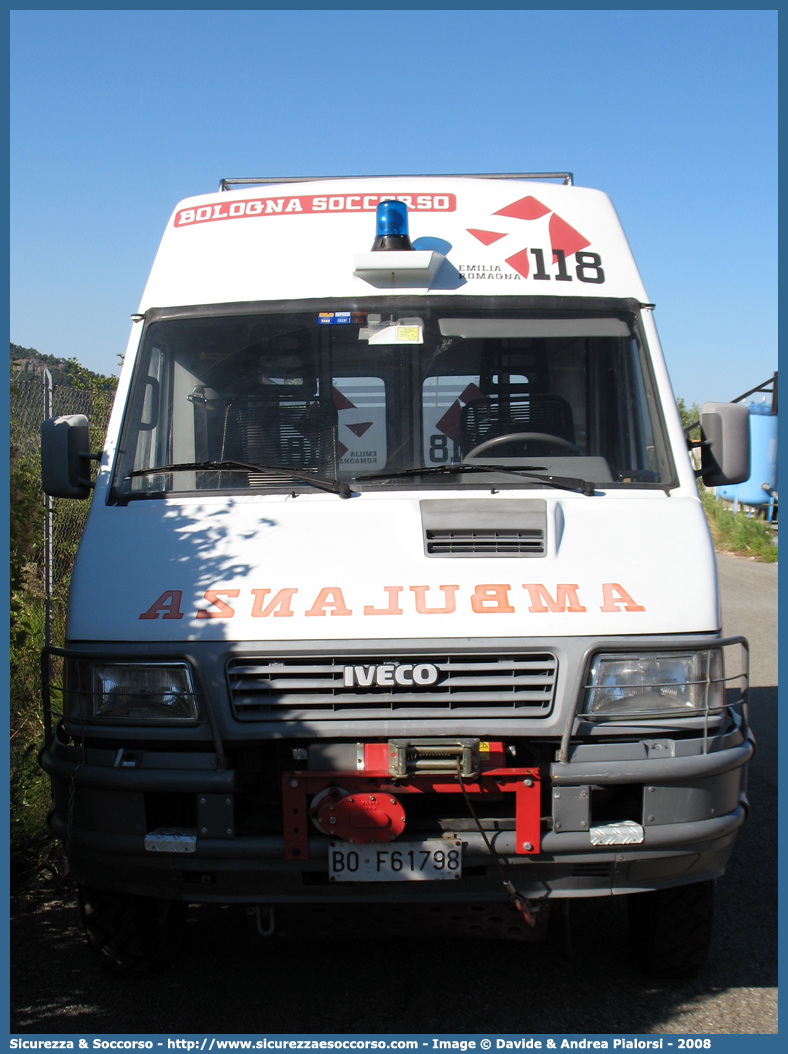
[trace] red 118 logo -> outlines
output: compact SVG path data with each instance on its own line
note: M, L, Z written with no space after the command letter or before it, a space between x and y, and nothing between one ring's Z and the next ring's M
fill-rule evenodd
M528 221L537 220L550 214L548 227L552 254L552 262L557 268L557 273L551 275L546 269L544 253L541 248L525 248L506 258L505 262L524 278L532 274L532 280L572 282L573 278L567 266L567 258L575 254L575 275L580 282L599 284L605 281L600 254L581 251L591 244L586 238L533 196L527 196L497 211L492 215ZM490 245L507 236L506 233L479 229L467 229L469 233L484 245Z

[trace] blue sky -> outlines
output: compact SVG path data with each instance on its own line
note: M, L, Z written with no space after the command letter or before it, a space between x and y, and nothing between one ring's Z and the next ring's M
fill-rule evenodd
M11 341L81 362L98 372L114 372L164 227L179 198L216 189L222 176L572 171L577 184L605 190L618 210L652 301L675 392L690 402L733 398L769 377L777 365L777 16L775 11L374 11L19 11L11 13Z

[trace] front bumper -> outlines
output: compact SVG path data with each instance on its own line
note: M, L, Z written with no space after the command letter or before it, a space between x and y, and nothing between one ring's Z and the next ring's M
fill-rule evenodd
M420 882L329 883L327 861L330 839L316 832L299 836L303 850L295 856L286 833L246 835L235 830L234 814L239 782L236 771L218 768L214 753L139 751L132 764L125 765L123 752L67 744L55 733L40 757L53 785L52 829L63 841L72 874L80 883L193 902L287 903L499 900L508 898L484 838L471 822L443 826L436 834L463 843L463 878L456 883ZM536 853L522 854L516 820L492 824L486 832L498 855L505 858L519 892L530 899L614 895L716 878L723 873L739 827L746 820L746 766L753 752L752 738L739 727L714 739L658 739L635 742L579 744L549 768L549 786L542 794L541 840ZM190 852L151 852L145 838L162 821L161 802L193 803L195 830ZM639 840L628 844L594 844L606 826L595 813L598 794L616 795L618 787L640 805L629 821L639 828ZM400 841L414 837L407 828Z

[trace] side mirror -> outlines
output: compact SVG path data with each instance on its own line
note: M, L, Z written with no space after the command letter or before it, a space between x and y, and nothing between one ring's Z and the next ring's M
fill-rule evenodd
M750 457L750 434L749 411L743 404L709 402L701 406L701 466L700 475L705 485L712 487L739 483L748 480L751 472Z
M100 454L90 454L89 419L81 414L48 419L41 424L41 466L42 486L45 493L53 497L82 499L87 498L93 485L90 480L89 461L98 459Z

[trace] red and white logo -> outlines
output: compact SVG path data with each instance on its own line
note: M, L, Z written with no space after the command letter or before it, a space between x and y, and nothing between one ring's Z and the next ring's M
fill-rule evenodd
M496 211L492 216L523 221L528 224L549 216L548 231L553 262L563 268L568 257L586 248L591 244L589 240L536 198L529 195ZM542 277L539 271L544 272L543 250L527 244L505 257L505 262L524 278L528 278L532 265L538 268L533 277ZM486 229L467 228L468 233L484 245L489 246L505 238L510 238L509 246L519 237L519 223L514 230L505 231ZM536 238L528 238L529 231L527 225L523 229L523 238L532 243Z
M441 193L365 194L267 197L236 201L229 201L178 210L173 225L177 228L210 222L280 215L369 212L374 213L380 201L393 199L403 201L413 212L454 212L456 208L456 198L455 194Z

